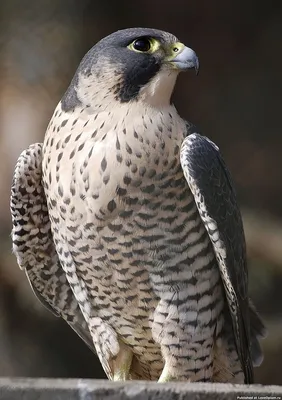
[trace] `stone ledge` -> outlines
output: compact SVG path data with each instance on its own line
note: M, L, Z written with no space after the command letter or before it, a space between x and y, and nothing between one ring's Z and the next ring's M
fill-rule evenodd
M136 382L119 383L101 380L65 379L48 379L42 378L38 379L20 378L0 378L0 399L3 400L179 400L215 400L219 399L228 400L278 400L282 399L282 386L241 385L221 384L199 383L172 383L160 384L152 382Z

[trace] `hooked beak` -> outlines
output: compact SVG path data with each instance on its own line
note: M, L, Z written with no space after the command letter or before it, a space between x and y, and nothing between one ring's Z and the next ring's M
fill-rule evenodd
M197 76L198 75L199 69L199 62L198 58L196 54L191 48L187 47L182 43L179 42L172 45L172 51L173 55L167 58L167 61L172 65L174 69L178 69L181 71L185 71L188 69L194 68L196 72Z

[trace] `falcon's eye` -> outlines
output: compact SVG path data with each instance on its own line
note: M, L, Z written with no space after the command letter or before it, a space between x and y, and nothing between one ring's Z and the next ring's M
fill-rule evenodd
M135 50L142 52L147 52L149 51L151 47L151 43L150 43L149 39L145 38L139 38L141 39L137 39L133 42L133 46Z
M141 37L136 39L131 43L129 44L128 48L136 52L144 53L148 53L150 54L156 51L160 46L160 42L153 38Z

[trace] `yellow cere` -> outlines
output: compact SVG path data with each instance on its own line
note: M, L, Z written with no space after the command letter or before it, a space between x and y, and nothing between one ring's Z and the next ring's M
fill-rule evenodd
M167 52L168 56L166 57L166 61L171 61L184 49L185 45L183 43L179 42L176 42L172 44L171 43Z

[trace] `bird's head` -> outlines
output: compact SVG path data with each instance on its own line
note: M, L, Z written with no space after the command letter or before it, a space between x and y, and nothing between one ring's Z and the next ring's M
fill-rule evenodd
M96 108L102 105L113 106L115 102L126 103L142 100L153 106L162 106L170 103L170 99L178 73L193 68L198 72L199 66L198 59L194 51L183 44L172 34L158 30L143 28L132 28L118 31L102 39L85 55L78 68L71 84L63 99L62 104L66 111L79 104Z

